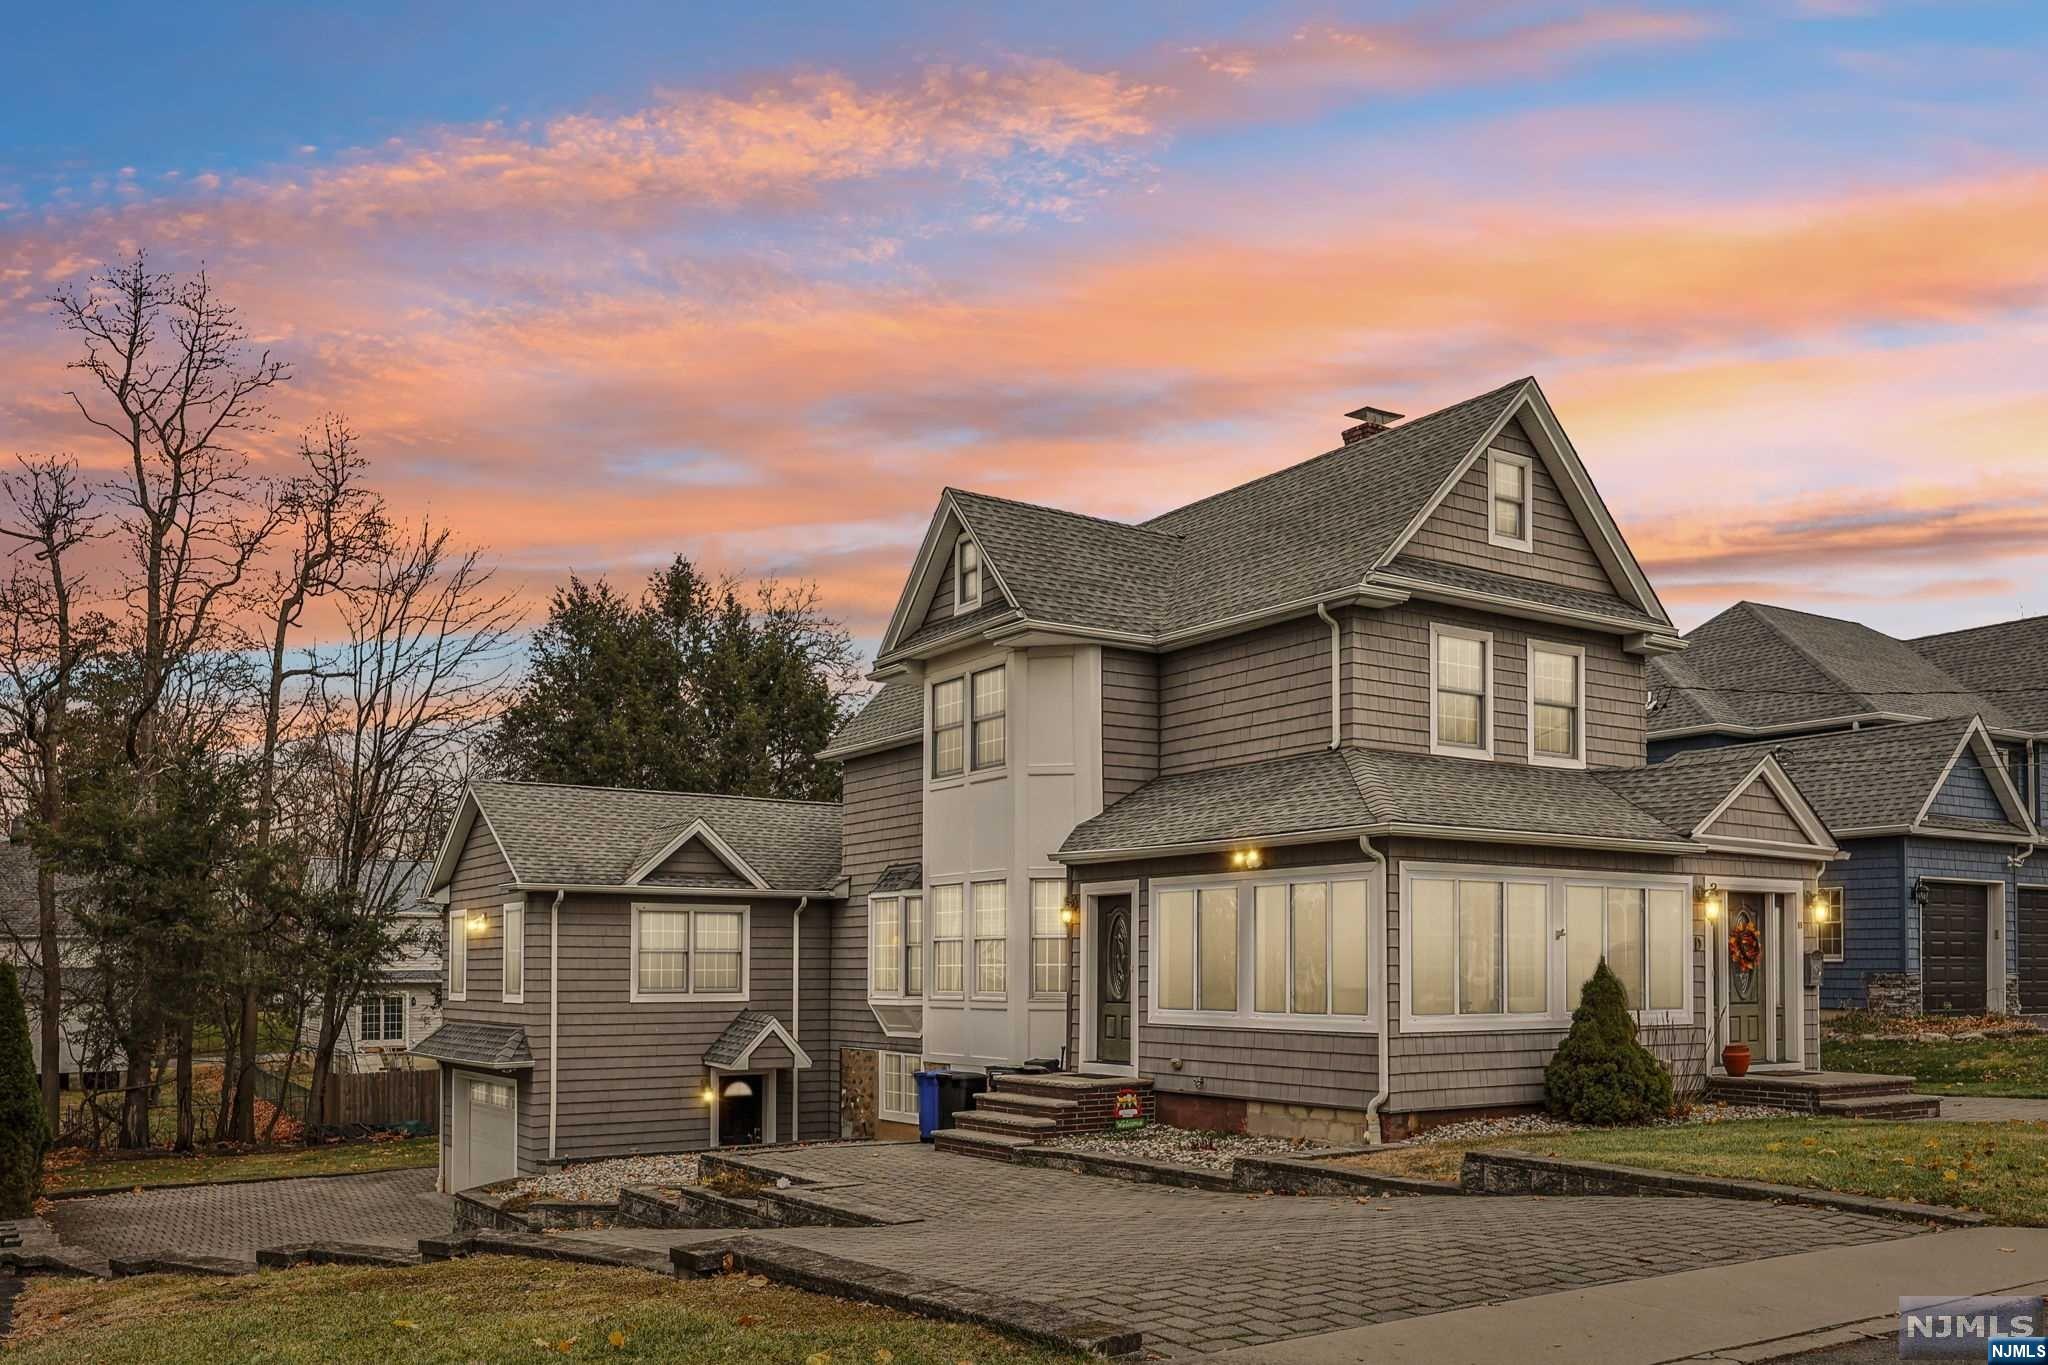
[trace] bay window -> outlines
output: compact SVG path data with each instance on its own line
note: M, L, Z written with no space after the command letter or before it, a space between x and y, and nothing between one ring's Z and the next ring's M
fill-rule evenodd
M1031 989L1034 996L1063 996L1068 988L1068 935L1060 914L1065 905L1066 883L1064 879L1033 879L1031 883Z
M1007 991L1007 882L980 882L973 884L974 992L976 996L1004 996Z
M932 972L931 989L934 994L956 996L963 993L963 887L958 883L931 887L930 894L932 925Z
M1562 1028L1568 1023L1581 989L1603 958L1619 978L1641 1022L1678 1023L1690 1017L1692 964L1691 891L1686 879L1655 876L1591 876L1542 870L1410 866L1402 877L1403 1023L1417 1031L1500 1028Z
M918 894L870 898L870 995L883 998L916 997L922 995L923 959L923 898Z

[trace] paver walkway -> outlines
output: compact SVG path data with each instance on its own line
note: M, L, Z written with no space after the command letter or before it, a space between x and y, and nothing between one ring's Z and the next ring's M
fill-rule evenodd
M2048 1099L1958 1096L1940 1095L1941 1119L1973 1122L2048 1121Z
M939 1153L914 1143L812 1147L791 1165L862 1184L843 1193L926 1220L900 1227L791 1229L761 1234L847 1258L1048 1303L1141 1328L1150 1349L1171 1354L1198 1353L1716 1264L1910 1236L1913 1225L1821 1210L1712 1199L1424 1197L1380 1199L1245 1196L1169 1189ZM571 1235L599 1242L664 1248L731 1234L616 1229Z
M66 1245L85 1247L107 1258L161 1252L251 1260L259 1248L313 1240L329 1240L415 1249L419 1238L445 1236L452 1228L452 1202L433 1190L436 1172L431 1169L409 1169L344 1176L165 1188L111 1196L57 1201L47 1217Z

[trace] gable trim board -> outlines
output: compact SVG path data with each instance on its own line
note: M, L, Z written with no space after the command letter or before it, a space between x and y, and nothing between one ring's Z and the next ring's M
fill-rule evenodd
M727 866L740 875L757 891L768 889L765 880L718 835L704 820L698 819L666 842L627 877L626 885L637 887L675 853L692 840L699 840L708 846Z
M937 589L937 577L948 570L954 550L962 539L975 542L984 585L973 611L988 603L987 583L993 580L1002 598L1014 606L1020 601L1010 589L984 543L974 532L951 488L942 490L939 503L913 565L913 569L883 635L877 654L878 665L888 659L895 644L912 632L912 620L920 621ZM955 615L965 615L956 601Z
M1914 822L1916 826L1924 825L1966 749L1973 751L1978 762L2002 808L2015 825L2031 833L2035 829L2025 803L2019 796L1980 718L1972 718L1971 723L1931 789Z
M493 827L472 789L466 788L461 803L430 869L427 881L426 899L438 904L447 904L448 883L475 821L480 818L513 878L508 887L522 886L508 849Z
M1735 784L1728 794L1692 831L1693 837L1702 839L1713 846L1788 848L1807 854L1830 858L1847 857L1840 849L1834 836L1773 755L1766 755L1747 778ZM1709 832L1747 792L1762 782L1778 800L1809 841L1803 846L1724 835L1716 836Z

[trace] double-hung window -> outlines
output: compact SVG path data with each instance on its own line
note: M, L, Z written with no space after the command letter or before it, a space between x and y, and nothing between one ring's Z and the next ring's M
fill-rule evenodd
M870 995L888 998L921 996L923 987L923 896L915 894L872 898L869 903L872 938L870 957Z
M1528 645L1530 757L1533 764L1557 766L1582 766L1586 758L1584 745L1585 653L1581 647L1550 644L1531 640Z
M934 995L957 996L963 994L963 932L964 928L963 887L957 883L931 887L929 896L932 925L932 961L931 990Z
M686 999L738 1000L747 998L747 911L737 907L679 907L664 905L635 905L632 909L633 972L630 995L633 1000Z
M921 1068L921 1060L914 1054L882 1050L879 1055L877 1104L879 1117L885 1120L908 1123L918 1122L915 1074Z
M1001 997L1007 993L1007 883L998 881L973 883L973 911L974 969L973 993L979 997Z
M525 909L523 901L504 904L502 911L503 941L503 972L502 995L505 1003L519 1003L523 1000L525 930Z
M1432 752L1489 758L1493 752L1492 707L1493 640L1490 633L1437 624L1432 626Z
M1488 457L1489 506L1489 544L1527 551L1533 547L1530 509L1531 461L1524 456L1494 450Z
M956 542L955 563L955 613L960 613L979 607L982 595L982 568L977 542L964 535Z
M1845 956L1844 905L1844 889L1840 887L1820 887L1819 895L1828 908L1827 918L1816 926L1819 947L1825 961L1841 962Z
M1066 884L1064 879L1040 879L1031 880L1031 990L1035 997L1063 996L1068 988L1068 940L1061 914L1065 902Z
M456 909L449 912L447 923L447 967L449 1000L460 1002L466 999L467 939L466 912Z
M957 776L964 772L966 742L965 697L966 681L959 677L934 684L931 691L932 737L932 774L935 779Z
M1006 757L1006 669L1001 665L972 674L972 766L976 771L1002 767Z
M406 1001L404 995L372 995L364 998L359 1005L359 1038L364 1043L406 1043Z

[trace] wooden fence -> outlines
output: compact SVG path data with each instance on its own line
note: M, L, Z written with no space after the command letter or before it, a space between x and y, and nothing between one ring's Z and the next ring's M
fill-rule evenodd
M323 1127L394 1127L416 1123L426 1133L438 1132L440 1072L432 1069L330 1075ZM294 1082L288 1083L268 1071L262 1073L258 1092L275 1104L281 1091L286 1112L303 1121L310 1096L305 1086Z

